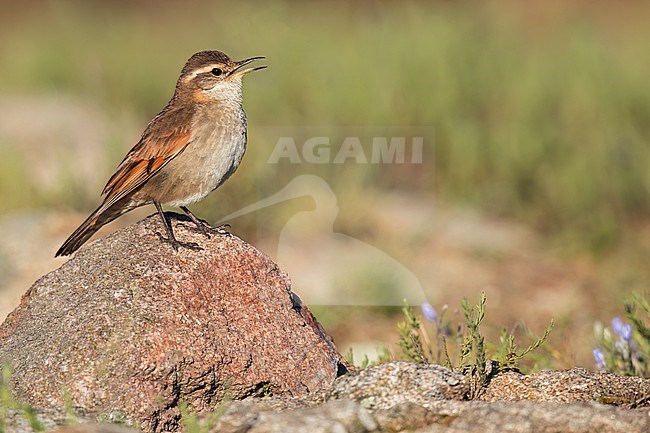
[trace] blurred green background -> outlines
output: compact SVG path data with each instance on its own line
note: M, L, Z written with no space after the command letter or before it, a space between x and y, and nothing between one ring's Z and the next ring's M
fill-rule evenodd
M269 68L246 78L244 93L249 125L249 149L241 169L223 188L196 207L201 215L212 221L281 188L297 174L314 173L326 178L339 199L337 230L371 243L402 259L398 250L418 243L416 238L397 248L367 216L373 206L389 206L381 201L385 194L414 196L416 202L472 212L508 224L524 225L541 240L540 250L587 272L599 292L590 305L576 304L560 313L558 340L580 320L578 355L566 362L588 362L590 324L614 312L621 297L634 289L647 291L650 280L650 51L648 47L650 6L642 2L578 2L450 1L420 2L251 2L1 1L0 40L0 118L17 119L16 104L27 114L8 125L24 130L39 128L29 104L37 111L52 103L54 114L71 104L79 113L97 113L104 127L82 119L75 126L101 142L86 148L69 147L65 129L29 151L11 135L0 135L0 215L39 210L86 213L97 205L100 188L151 117L167 103L182 64L195 51L218 48L236 59L265 54ZM265 126L302 127L312 125L432 126L436 140L426 140L423 165L406 167L374 165L346 167L265 164L275 142L264 139ZM269 211L262 217L242 221L238 233L250 240L272 236L294 210ZM317 309L330 329L340 329L343 315ZM88 175L74 175L81 155L89 161ZM453 303L460 294L447 295L443 286L434 301ZM57 166L48 177L34 176L41 164ZM462 294L475 298L480 286ZM518 292L536 291L536 287L517 287ZM496 311L513 305L501 301ZM367 326L369 318L362 316L359 326Z

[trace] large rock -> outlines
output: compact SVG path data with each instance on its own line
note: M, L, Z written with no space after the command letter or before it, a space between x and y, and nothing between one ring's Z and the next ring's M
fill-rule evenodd
M292 292L289 279L269 258L235 236L221 235L208 238L191 230L191 223L174 213L173 224L179 240L198 242L204 250L173 249L157 237L156 232L164 232L158 217L153 216L112 235L89 244L64 265L37 281L24 296L20 305L0 327L0 357L11 364L13 388L19 396L37 407L62 407L69 403L110 418L126 416L147 431L176 430L179 419L179 404L187 402L192 410L202 412L212 410L225 396L236 399L265 394L300 396L328 386L347 369L332 342L310 312Z

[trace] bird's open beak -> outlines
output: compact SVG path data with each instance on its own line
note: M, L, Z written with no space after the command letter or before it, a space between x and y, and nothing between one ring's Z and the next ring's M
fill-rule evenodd
M238 66L228 75L233 76L242 76L248 73L266 68L268 66L260 66L241 70L242 67L256 60L264 59L266 57L260 56L254 57L236 62L234 63Z

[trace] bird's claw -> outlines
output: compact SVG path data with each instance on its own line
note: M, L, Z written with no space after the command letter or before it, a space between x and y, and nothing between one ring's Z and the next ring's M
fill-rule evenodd
M223 224L215 228L211 226L203 220L199 220L201 224L196 224L193 226L185 226L190 230L200 233L207 237L209 239L211 238L210 234L221 235L231 235L227 229L231 228L230 224Z
M221 234L230 235L232 234L228 231L231 227L231 225L227 223L226 223L214 228L211 229L216 233Z
M198 245L200 244L194 242L183 242L176 240L178 239L172 238L164 237L161 233L157 232L155 233L159 238L160 240L171 245L176 252L181 247L189 249L195 251L200 251L204 249Z

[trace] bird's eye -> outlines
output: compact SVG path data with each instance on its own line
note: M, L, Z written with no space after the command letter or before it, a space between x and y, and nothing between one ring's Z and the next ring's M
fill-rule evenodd
M222 75L223 72L222 69L218 68L213 68L211 71L211 72L213 75L218 77L218 76Z

